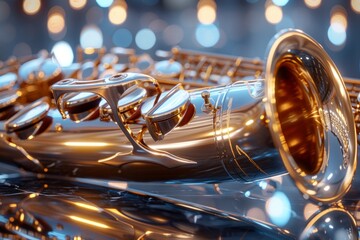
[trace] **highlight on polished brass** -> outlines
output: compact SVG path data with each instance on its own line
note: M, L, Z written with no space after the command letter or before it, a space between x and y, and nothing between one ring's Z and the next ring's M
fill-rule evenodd
M319 44L308 36L296 31L282 32L274 39L269 50L266 66L267 81L266 96L269 100L266 109L270 121L269 126L284 163L289 173L294 179L296 184L302 192L312 195L317 201L323 198L332 199L330 191L346 192L350 185L356 168L357 154L356 133L350 101L341 76L335 65ZM293 95L283 102L279 101L283 88L278 86L285 80L289 87L291 80L299 82L293 90ZM297 79L290 75L283 79L285 73L291 72ZM335 173L341 181L331 180ZM290 121L295 127L288 127Z
M261 61L190 52L176 48L172 50L170 59L154 63L146 56L131 56L121 72L94 80L69 78L58 82L51 87L58 110L41 103L34 104L37 111L31 111L32 118L17 116L7 121L0 136L3 161L15 164L27 170L63 176L138 181L159 181L171 183L210 183L233 180L248 182L285 173L289 173L303 194L318 201L333 202L341 198L349 189L357 163L357 147L355 126L351 104L343 81L335 65L320 45L309 36L298 30L290 30L277 34L269 45L265 67ZM115 69L116 57L107 56L105 69ZM28 131L44 125L40 131ZM27 115L29 108L22 112ZM140 67L142 61L147 63Z

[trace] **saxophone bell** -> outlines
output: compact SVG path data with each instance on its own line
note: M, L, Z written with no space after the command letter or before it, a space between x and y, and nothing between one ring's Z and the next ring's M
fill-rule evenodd
M273 40L269 49L266 67L266 95L267 101L265 105L267 115L270 121L269 128L273 137L274 143L279 150L281 157L286 168L300 190L317 200L332 201L344 194L350 186L356 168L357 158L357 138L350 101L342 77L331 59L317 42L300 31L286 31L278 34Z

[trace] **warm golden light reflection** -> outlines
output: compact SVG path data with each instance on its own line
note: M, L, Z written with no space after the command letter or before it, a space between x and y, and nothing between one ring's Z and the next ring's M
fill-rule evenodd
M110 182L112 181L108 182L108 186L114 188L119 189L126 190L128 186L128 183L126 182Z
M19 220L20 218L20 222L23 222L25 218L25 217L24 213L21 213L20 216Z
M84 51L85 54L90 55L95 53L95 49L93 48L85 48Z
M127 15L127 6L125 1L119 1L114 4L114 5L110 7L109 11L108 16L110 22L115 25L119 25L126 21Z
M80 147L102 147L107 146L110 144L103 142L65 142L63 143L65 146Z
M283 13L281 7L274 5L269 5L268 7L267 5L265 12L265 16L267 21L272 24L276 24L280 22L281 21L283 17Z
M101 209L95 206L84 203L77 202L73 202L73 204L82 208L83 208L94 211L101 212Z
M309 194L307 195L312 196L316 194L316 192L314 190L308 189L306 190L306 194Z
M69 218L76 221L90 225L97 227L103 228L106 229L111 228L108 225L101 223L95 221L80 217L71 215L70 214Z
M166 149L179 149L187 147L192 147L190 146L198 145L202 142L206 141L207 140L203 140L199 139L201 140L196 140L184 142L181 142L181 144L177 143L172 143L159 145L153 146L154 145L149 145L149 147L154 148L165 150Z
M197 15L199 22L203 24L213 24L216 19L216 10L213 8L209 6L206 5L200 8L199 9Z
M18 206L17 205L16 203L13 203L9 205L10 208L14 208Z
M292 145L292 147L296 146L300 146L302 142L301 139L302 138L294 138L288 141L288 144L291 148Z
M323 0L304 0L306 6L313 9L317 8L321 5L322 1Z
M316 205L312 203L307 203L304 208L304 212L303 212L305 220L308 220L315 212L319 210L319 206Z
M224 128L220 131L213 132L213 131L209 133L209 136L214 136L216 135L229 133L233 131L235 129L232 127L227 127L229 128Z
M249 126L255 122L253 121L255 120L251 119L249 120L244 124L247 126Z
M25 13L29 15L33 15L37 13L40 10L41 6L41 1L39 0L24 0L23 3L23 9Z
M331 12L331 18L330 22L333 26L337 24L339 24L345 31L346 29L348 24L346 11L343 7L339 6L334 6Z
M64 28L65 26L65 21L64 17L60 14L59 13L55 13L50 16L49 16L47 25L49 32L56 34L60 33Z
M88 0L69 0L69 3L72 8L76 10L80 10L81 9L86 5L87 1Z
M360 13L360 0L351 0L351 7L354 12L359 13Z
M198 6L197 17L200 23L205 24L211 24L215 22L216 18L216 5L215 1L211 0L200 0L198 4Z
M124 218L129 218L127 216L121 213L121 212L114 208L107 208L106 210L112 213L120 216Z
M151 236L151 239L153 239L153 237L162 237L160 238L163 239L193 239L194 237L194 235L190 234L183 234L165 233L161 233L149 231L146 231L145 233L138 238L136 239L141 240L149 239L145 236Z
M230 128L225 128L220 131L216 131L215 134L217 140L220 141L228 139L232 137L240 131L240 129L233 131L235 129L232 127L228 127ZM214 136L214 132L213 134L212 132L210 136Z
M34 198L38 196L40 194L36 193L33 193L29 195L29 198Z
M63 8L56 6L52 8L51 8L48 15L47 27L49 32L53 34L58 34L62 32L65 28L65 12Z

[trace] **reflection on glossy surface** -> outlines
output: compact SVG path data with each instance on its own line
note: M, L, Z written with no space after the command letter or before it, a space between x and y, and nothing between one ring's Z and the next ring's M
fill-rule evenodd
M165 61L160 61L155 64L154 69L155 70L154 72L155 76L166 77L175 77L179 75L183 69L181 64L179 62L173 61L163 60Z
M18 72L19 78L19 82L17 87L21 93L21 97L18 101L23 104L32 102L42 97L51 97L50 86L59 80L63 79L63 75L59 65L56 60L56 59L46 53L43 53L37 58L29 61L21 65Z
M278 116L280 121L281 127L291 155L301 171L311 175L318 173L324 162L324 117L321 110L321 103L316 94L315 86L312 82L307 80L307 69L301 69L301 64L297 63L296 55L288 54L291 56L285 56L279 64L276 76L278 80L276 83L276 100ZM301 128L293 126L302 126Z
M13 87L15 84L17 80L17 75L15 73L11 73L11 72L0 76L0 91L4 91L9 89Z
M250 221L245 218L233 218L213 212L209 212L187 204L179 204L167 202L155 197L147 196L143 194L138 195L127 191L116 190L92 185L56 180L44 180L32 178L26 179L22 178L0 184L2 206L0 208L0 225L6 233L19 237L40 239L41 238L62 239L78 237L84 239L172 239L251 239L255 237L259 239L292 239L293 235L281 231L268 225Z
M7 107L13 104L18 100L19 96L19 92L15 91L5 91L0 93L0 109L6 108Z
M110 187L101 187L94 182L90 184L62 180L35 178L20 178L5 181L0 184L1 203L0 212L0 232L7 235L39 238L44 237L59 239L79 237L87 239L216 239L230 240L235 239L300 239L321 239L357 239L357 230L354 219L344 206L351 208L351 204L342 203L313 212L308 220L303 219L300 215L307 201L299 198L298 193L292 184L288 184L289 178L279 187L280 191L291 199L291 224L287 223L281 227L274 225L266 217L260 218L264 202L277 196L277 193L259 193L265 184L260 187L254 184L231 187L231 185L220 186L223 193L219 194L213 191L210 184L194 186L174 185L168 187L159 184L139 185L130 183L126 186L120 183L113 182ZM239 190L245 192L246 188L252 193L247 197L239 197ZM246 214L254 211L254 215ZM271 180L266 182L271 185ZM84 181L93 182L89 179Z
M7 131L12 132L27 127L36 123L40 121L44 118L45 118L50 108L49 104L45 101L40 100L28 106L20 111L15 115L8 120L5 124Z
M348 240L358 239L358 232L356 224L354 218L346 211L342 209L338 208L330 208L320 212L311 219L303 232L300 237L300 239L335 239L339 239Z
M273 196L267 200L265 208L268 215L269 215L271 222L278 226L285 226L288 222L291 216L291 210L292 210L290 202L288 198L284 193L280 192L275 192Z
M299 31L282 31L273 39L271 47L268 51L268 57L266 67L266 72L268 76L266 91L269 101L266 107L270 129L274 137L275 144L278 148L287 170L294 179L296 184L302 192L319 201L325 200L329 202L340 197L349 189L352 179L348 176L353 176L356 168L357 160L357 152L356 135L350 102L342 78L335 65L319 44L308 36ZM316 134L303 133L303 139L289 138L289 128L285 127L288 119L281 120L282 115L277 112L279 105L276 98L279 66L292 66L300 63L298 70L302 73L299 78L300 81L307 80L300 85L302 93L308 92L307 96L298 92L297 96L306 96L309 108L301 113L307 115L306 125L313 121L312 126L308 126L307 131L314 127ZM302 144L315 143L311 148L318 146L317 150L312 152L316 157L311 157L312 161L300 164L296 156L302 156L303 148L298 146L287 140L293 140ZM293 98L291 103L295 103L301 99ZM290 118L291 114L284 114ZM344 126L350 126L346 130ZM295 149L296 154L292 153Z

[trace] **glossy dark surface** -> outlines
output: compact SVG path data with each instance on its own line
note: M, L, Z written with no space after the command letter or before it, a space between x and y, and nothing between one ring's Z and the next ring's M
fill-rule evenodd
M33 238L38 239L42 238L61 239L73 238L90 239L209 239L251 239L255 237L261 239L285 239L294 237L290 234L266 227L258 223L239 218L231 218L218 213L206 211L196 207L182 203L177 204L165 201L160 198L150 196L143 194L137 194L127 191L80 183L57 180L32 178L29 177L5 181L0 186L1 201L2 205L0 209L0 222L2 236L21 236L28 239Z

